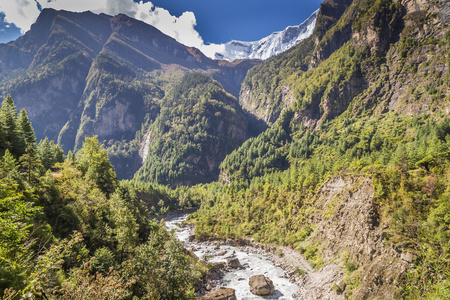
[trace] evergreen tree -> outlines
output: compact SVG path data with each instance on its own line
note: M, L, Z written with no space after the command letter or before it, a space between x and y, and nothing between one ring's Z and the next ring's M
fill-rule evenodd
M37 148L37 154L43 165L46 169L48 169L52 167L55 161L54 156L53 150L49 141L47 137L45 139L40 141Z
M60 163L64 162L64 152L57 143L55 145L53 141L50 142L51 145L54 159L54 163L53 164L58 162Z
M3 156L0 160L0 177L3 178L17 178L18 176L18 167L16 159L12 156L8 149L6 150L4 155Z
M0 115L0 154L4 153L5 150L7 150L6 139L6 133L3 127L3 123L1 121L1 112Z
M62 149L52 141L49 141L47 137L45 139L40 141L37 147L37 154L43 165L46 169L50 169L55 163L60 162L60 163L64 162L64 153Z
M22 166L26 171L28 182L31 183L32 176L34 171L39 168L42 164L38 158L37 153L35 147L27 147L26 152L25 154L20 157L19 161L20 161Z
M2 103L2 107L0 113L0 120L2 124L3 129L5 133L5 143L6 147L15 157L19 157L25 153L26 147L25 141L23 136L20 130L17 126L17 111L12 98L9 94Z
M69 150L69 153L68 151L66 161L68 161L74 164L75 164L75 156L71 150Z
M36 139L34 130L29 119L25 110L26 109L22 109L19 115L17 120L17 124L19 128L22 133L27 147L30 146L36 146Z

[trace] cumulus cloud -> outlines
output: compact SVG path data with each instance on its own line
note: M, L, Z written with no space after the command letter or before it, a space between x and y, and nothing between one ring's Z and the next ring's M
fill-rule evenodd
M33 22L35 21L38 16L40 12L38 8L37 3L33 0L17 0L13 1L7 0L0 0L0 11L5 14L4 21L10 23L14 23L17 27L21 29L22 33L28 30Z
M215 44L205 45L204 41L195 28L197 24L195 16L193 12L185 12L179 17L171 15L166 9L154 6L151 2L135 2L132 0L29 0L0 0L0 11L5 14L5 21L9 23L13 23L24 33L28 31L39 15L40 12L39 7L44 8L51 8L59 10L65 10L77 12L81 12L89 10L95 13L105 13L111 15L115 15L122 13L147 23L157 28L165 34L172 37L184 45L199 48L206 56L213 57L214 53L221 50L225 46Z

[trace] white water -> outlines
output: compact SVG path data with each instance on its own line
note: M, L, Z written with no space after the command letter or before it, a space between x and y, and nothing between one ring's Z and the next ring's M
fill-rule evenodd
M165 222L166 228L170 230L174 229L176 237L185 244L183 245L188 249L194 249L194 253L200 258L212 262L226 262L226 258L234 256L238 258L243 268L241 269L233 269L225 275L221 286L236 289L236 296L238 300L261 299L276 299L280 300L287 299L293 299L300 286L290 282L288 278L284 278L285 271L279 267L277 267L265 256L258 254L244 252L241 248L227 245L220 245L220 249L215 249L217 245L209 245L202 243L197 243L189 242L190 228L184 227L180 227L180 224L187 219L187 215L182 216L173 217ZM253 295L250 291L248 281L251 276L260 274L264 275L272 280L275 288L275 293L271 296L259 296ZM223 250L227 250L225 255L217 255Z

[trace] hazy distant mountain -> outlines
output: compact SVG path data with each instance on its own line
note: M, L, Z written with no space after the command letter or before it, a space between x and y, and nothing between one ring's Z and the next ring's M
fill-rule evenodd
M275 32L268 36L258 41L248 42L234 40L225 44L224 45L224 50L220 52L215 52L215 58L231 61L238 59L266 59L283 52L293 47L305 39L312 35L314 30L318 13L317 9L309 18L299 25L295 26L289 26L284 30L279 32Z

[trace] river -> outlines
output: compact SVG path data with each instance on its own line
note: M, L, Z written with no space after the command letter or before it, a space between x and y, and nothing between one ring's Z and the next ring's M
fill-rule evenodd
M220 286L236 289L236 296L238 300L263 299L276 299L280 300L287 299L295 299L298 291L300 287L290 281L286 271L276 265L266 256L257 253L253 253L249 247L236 247L228 245L222 245L211 243L190 242L189 238L192 228L180 226L187 219L188 214L170 217L165 222L166 229L175 230L175 234L178 239L184 243L185 248L191 250L200 258L209 262L226 262L228 257L237 257L243 267L239 269L230 269L220 282ZM251 294L248 281L251 276L260 274L264 275L272 280L275 288L275 293L271 296L258 296Z

